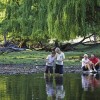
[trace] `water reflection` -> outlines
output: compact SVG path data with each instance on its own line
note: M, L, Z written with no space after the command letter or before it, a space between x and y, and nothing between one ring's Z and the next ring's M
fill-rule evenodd
M63 77L61 76L57 76L59 77L55 77L56 89L56 100L63 100L65 96L65 93L63 85Z
M58 77L52 76L47 76L44 80L43 74L39 74L21 75L1 75L0 78L0 100L100 100L100 74L82 74L82 75L79 73L67 73L66 75L65 73L63 77L57 76Z
M51 76L47 76L45 77L46 85L46 90L47 98L48 98L52 100L63 100L65 96L64 86L63 85L63 77L61 76L57 76L55 77Z
M55 98L55 92L53 84L53 77L51 76L52 77L46 76L45 81L46 79L46 88L47 98L52 98L52 100Z
M81 79L82 77L82 87L84 90L85 91L90 91L88 90L93 91L95 90L95 89L100 87L100 78L99 74L87 73L83 74L82 73Z
M29 74L31 75L11 75L5 76L7 75L3 76L1 74L0 79L0 100L46 100L45 85L43 78L41 78L41 74L31 74L33 75Z

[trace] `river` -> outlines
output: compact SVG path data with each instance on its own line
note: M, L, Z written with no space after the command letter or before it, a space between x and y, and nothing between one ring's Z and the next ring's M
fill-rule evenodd
M88 74L72 73L64 74L63 77L59 76L55 76L49 77L51 76L45 76L41 73L39 74L34 74L24 75L18 74L20 75L0 75L0 100L100 100L100 75L98 74Z

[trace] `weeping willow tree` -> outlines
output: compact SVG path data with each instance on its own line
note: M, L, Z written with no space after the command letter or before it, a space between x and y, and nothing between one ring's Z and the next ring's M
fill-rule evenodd
M0 2L0 33L4 34L3 36L4 36L4 41L6 41L5 32L4 31L5 29L2 26L3 26L6 22L4 22L4 21L2 22L3 19L4 19L4 16L5 16L5 2L4 2L1 0L1 2ZM2 24L1 23L2 23ZM2 27L2 28L1 28Z
M1 24L2 26L1 28L5 30L7 30L7 33L8 31L10 37L15 39L16 38L20 38L20 40L24 40L26 39L30 40L30 39L34 41L39 41L40 39L40 41L45 39L45 40L49 38L49 37L47 33L48 29L47 31L47 23L46 19L47 13L47 0L19 0L7 0L6 3L6 12L5 17ZM5 23L6 22L8 23Z
M49 0L48 9L48 16L47 20L48 24L48 28L49 34L51 34L52 37L56 37L57 38L66 40L67 39L75 38L76 36L80 36L84 37L89 34L91 33L89 32L97 31L94 29L98 28L99 30L100 24L99 26L100 19L99 21L100 13L99 14L100 6L100 1L98 0L65 0L67 1L63 0Z
M69 40L77 37L78 36L85 37L91 33L96 33L96 35L99 35L100 33L100 18L100 12L99 14L100 6L100 0L6 0L6 3L4 2L5 0L0 3L0 4L4 4L6 5L5 7L6 11L4 19L1 22L1 29L6 30L9 34L10 37L15 39L18 38L26 40L26 39L34 41L48 41L48 39L52 39L52 38L60 40Z
M30 11L31 7L32 0L26 0L22 2L21 0L20 1L19 3L18 0L9 0L7 7L6 14L7 18L6 19L10 21L12 29L11 27L11 31L12 33L11 36L13 33L13 36L23 38L27 38L25 37L29 38L28 37L32 32L32 20ZM29 5L31 6L28 6Z
M47 24L47 19L46 21L47 17L47 10L48 0L33 0L32 10L33 14L33 18L34 16L35 18L34 17L33 28L31 36L33 40L34 39L37 41L42 41L40 40L45 41L49 39Z
M16 36L15 32L16 33L19 32L19 24L17 18L18 20L17 15L18 17L17 12L18 6L17 2L13 2L13 0L9 1L10 0L5 0L1 2L5 4L4 12L2 12L6 14L5 15L2 21L1 25L0 29L1 27L1 31L4 35L5 38L7 34L10 38L11 35L12 38Z

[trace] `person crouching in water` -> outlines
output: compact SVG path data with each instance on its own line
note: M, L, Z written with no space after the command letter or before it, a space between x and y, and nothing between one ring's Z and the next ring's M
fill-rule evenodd
M92 67L92 63L89 59L87 54L84 54L84 58L82 60L82 67L83 71L87 71L90 70L88 71L93 72Z
M53 52L51 54L47 56L46 61L46 65L45 74L51 73L49 74L52 75L53 73L53 69L55 58L55 53L56 55L55 51L51 51Z
M61 49L57 47L55 50L56 54L56 60L55 73L61 75L63 75L63 62L65 58L65 57L64 53L60 50Z
M91 53L91 58L89 59L92 63L94 72L97 72L98 68L99 70L100 64L100 59L94 56L96 55L92 54Z

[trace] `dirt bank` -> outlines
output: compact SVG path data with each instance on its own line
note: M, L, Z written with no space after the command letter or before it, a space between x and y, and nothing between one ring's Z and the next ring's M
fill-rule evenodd
M10 74L8 75L17 74L25 74L38 73L43 73L45 69L45 65L43 66L38 65L36 66L30 65L26 64L28 65L24 64L20 64L16 65L10 64L3 64L5 65L1 64L0 67L0 74ZM66 66L68 67L64 66L64 73L82 73L82 70L80 66Z

